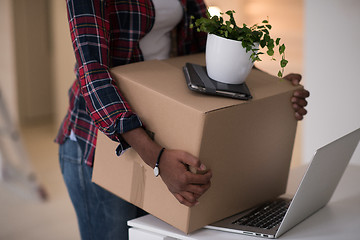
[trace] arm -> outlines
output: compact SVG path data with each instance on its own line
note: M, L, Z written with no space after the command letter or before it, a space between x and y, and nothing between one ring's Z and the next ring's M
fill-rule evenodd
M67 0L68 17L72 42L77 63L81 93L85 100L87 109L96 126L113 140L120 141L119 137L121 133L131 130L142 125L139 119L132 111L129 105L123 97L111 76L109 70L109 54L110 28L108 16L104 5L106 1L95 0L91 1L83 0Z
M199 159L186 152L178 150L170 150L166 149L161 157L159 168L160 168L160 176L170 191L180 203L190 207L196 205L200 196L207 191L210 186L210 181L212 174L210 170L203 174L195 174L188 171L188 166L192 166L196 169L201 170L205 170L205 166L199 161ZM138 128L131 131L124 133L123 137L150 167L154 168L157 157L162 147L150 139L142 128Z

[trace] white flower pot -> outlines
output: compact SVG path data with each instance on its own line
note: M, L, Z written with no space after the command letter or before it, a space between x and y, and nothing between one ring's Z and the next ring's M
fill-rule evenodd
M212 34L208 34L206 48L206 64L207 72L210 78L217 81L229 84L239 84L243 83L250 72L251 68L253 67L253 63L250 57L252 52L246 52L246 49L242 47L241 41L237 41L228 39Z

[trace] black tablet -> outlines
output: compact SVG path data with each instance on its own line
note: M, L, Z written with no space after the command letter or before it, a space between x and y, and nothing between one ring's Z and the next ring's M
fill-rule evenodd
M186 63L183 68L188 88L191 90L202 93L207 94L215 95L243 100L247 100L252 99L251 94L246 84L247 83L237 84L228 84L219 82L212 79L207 75L206 67L199 65L190 63Z

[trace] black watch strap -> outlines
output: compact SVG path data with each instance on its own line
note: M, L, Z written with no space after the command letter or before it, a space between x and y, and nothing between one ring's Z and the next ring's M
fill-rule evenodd
M156 164L155 163L154 172L155 177L158 177L160 175L160 171L159 166L160 159L165 149L166 148L162 148L159 153Z

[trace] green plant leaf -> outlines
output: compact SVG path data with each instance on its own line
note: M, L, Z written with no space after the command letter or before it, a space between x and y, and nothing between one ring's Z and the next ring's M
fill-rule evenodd
M268 49L273 49L275 47L274 44L274 40L270 38L267 44Z
M280 65L282 68L278 75L282 77L284 69L288 62L284 57L285 53L285 46L283 43L280 47L280 38L273 39L270 35L270 31L272 28L268 20L263 20L261 25L255 24L249 27L243 22L242 27L238 26L235 21L234 16L235 11L230 10L225 13L230 17L228 21L224 21L223 17L224 13L219 16L210 16L209 12L206 13L208 17L203 17L195 20L195 22L190 21L190 27L193 28L195 27L197 31L201 32L205 32L229 39L241 41L242 45L246 50L246 52L252 51L250 57L252 61L261 61L259 56L265 53L260 51L255 43L259 44L260 48L267 48L266 54L270 56L272 60L276 59L272 56L276 53L274 52L275 44L278 48L280 55L282 55L282 60L280 61ZM195 19L192 15L191 20Z
M280 62L280 66L283 68L286 67L286 66L288 62L286 59L282 59Z
M260 42L261 49L262 47L263 49L266 45L266 40L262 39Z
M270 40L271 39L268 33L267 32L264 36L264 40L268 43Z
M269 56L273 56L274 54L274 50L273 49L269 49L267 52L267 53Z
M280 78L282 78L283 75L281 71L279 69L278 76Z
M279 48L279 53L282 54L283 54L285 50L285 46L283 43Z
M278 39L277 37L276 42L277 47L279 44L281 39L279 38Z

